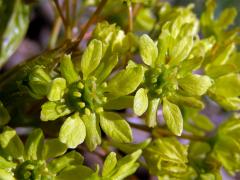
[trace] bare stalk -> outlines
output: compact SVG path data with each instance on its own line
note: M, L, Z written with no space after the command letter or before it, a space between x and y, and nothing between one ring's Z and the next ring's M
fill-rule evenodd
M133 29L133 11L132 4L129 4L128 7L128 30L130 33Z
M101 12L103 8L106 4L108 0L102 0L99 4L96 10L92 15L83 28L81 32L76 41L77 44L79 44L82 40L84 37L84 36L88 30L90 26L94 23Z
M61 18L65 28L67 27L67 23L65 18L62 12L62 10L58 1L59 0L53 0L59 14Z

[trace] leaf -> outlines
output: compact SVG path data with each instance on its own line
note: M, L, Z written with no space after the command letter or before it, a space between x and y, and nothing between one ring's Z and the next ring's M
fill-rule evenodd
M82 155L79 153L75 151L70 151L72 152L69 152L62 156L53 160L48 164L48 168L51 172L56 173L60 172L67 167L68 167L72 165L80 165L82 164L84 159Z
M169 60L169 49L173 49L173 45L175 44L175 40L174 38L170 33L168 29L168 26L170 26L170 22L166 22L163 26L162 31L158 39L158 48L159 56L158 54L157 64L167 64Z
M208 89L212 84L212 83L211 79L207 76L204 75L190 74L186 76L185 77L178 80L179 85L180 89L184 91L187 95L192 96L200 96L204 94L205 94Z
M191 50L193 46L193 37L191 36L187 36L182 39L178 41L177 42L173 47L172 51L171 49L169 53L171 59L170 60L169 65L171 66L176 65L180 62L186 59L190 53Z
M220 97L219 99L215 99L216 102L220 104L220 106L221 106L225 109L229 111L233 111L240 110L240 98L236 97L227 97L229 98Z
M183 128L183 120L181 112L178 106L170 102L165 98L163 100L163 115L164 119L166 122L168 127L175 135L180 136L182 132Z
M154 67L156 65L155 62L157 58L158 54L158 49L156 45L152 39L146 34L145 34L140 37L140 54L145 64L150 65L148 66Z
M117 54L126 52L126 49L128 49L124 43L124 42L126 39L126 37L123 30L115 24L110 24L106 21L104 21L102 22L97 24L97 25L94 31L93 32L93 38L95 38L102 41L103 43L103 51L105 56L109 56L112 53L117 53Z
M129 153L133 153L133 152L138 150L139 149L143 149L147 147L151 141L151 138L149 138L147 139L142 142L136 144L128 143L121 143L113 141L113 143L112 141L113 146L122 151L129 154Z
M145 89L141 88L136 92L134 99L134 107L133 105L134 113L139 116L140 116L147 110L148 106L148 100L147 91Z
M60 70L62 75L66 80L68 84L70 84L77 81L78 79L79 81L79 77L75 69L74 70L74 66L71 59L71 55L66 55L66 54L61 58L60 63Z
M0 30L0 68L15 51L18 47L22 40L27 30L29 23L30 18L29 17L30 13L30 9L28 5L25 5L23 1L21 0L14 0L10 2L4 1L3 0L0 4L0 15L1 19Z
M50 158L54 158L64 154L66 152L67 148L68 147L57 139L47 139L44 144L43 155L43 159L47 159L46 160Z
M100 64L99 65L93 73L94 76L97 77L97 81L99 82L103 82L110 74L116 65L117 65L118 61L118 56L115 54L113 55L109 58L109 57L102 59Z
M106 104L104 104L104 109L109 110L120 110L130 108L134 107L133 106L134 97L132 96L120 96L122 97L113 98L115 99L108 100Z
M182 77L183 77L188 74L188 73L193 71L199 69L203 61L203 58L201 57L197 58L193 57L195 58L188 59L181 62L180 67L180 71L177 73Z
M10 116L7 110L4 106L2 102L0 100L0 126L6 125L10 120Z
M191 97L183 96L179 94L175 94L173 95L168 97L169 100L175 104L180 105L182 105L195 108L199 109L203 109L205 107L204 103L200 100L194 97Z
M56 120L57 118L62 117L71 113L71 110L69 109L68 108L65 104L58 102L48 102L44 103L41 107L42 108L40 117L42 121Z
M55 180L67 180L65 179L77 180L81 179L82 180L86 180L95 172L89 168L85 166L81 165L78 165L74 166L69 166L67 167L62 171L55 177Z
M116 153L112 152L106 157L106 158L103 165L102 175L103 177L107 176L113 171L116 166L117 162Z
M240 144L233 138L226 136L222 136L220 137L219 137L214 146L213 152L215 156L215 157L222 165L232 177L233 176L235 175L235 172L238 172L240 167L240 164L238 158L235 157L239 157L239 148Z
M66 144L69 148L75 148L84 141L84 140L86 136L86 128L81 118L80 118L78 113L76 113L70 117L67 118L61 127L59 134L59 138L61 142Z
M207 154L211 151L211 147L208 143L204 142L201 142L197 141L195 142L191 142L190 146L189 147L189 159L192 160L192 163L196 163L200 165L202 164L205 159L206 157L207 159Z
M235 44L233 43L230 44L226 47L224 49L221 53L219 53L217 57L213 60L213 64L211 65L221 65L226 64L230 57L233 52L234 52L235 48Z
M232 137L237 140L239 139L237 138L240 134L240 120L237 116L237 118L233 116L234 117L231 117L224 122L219 126L218 131L219 136L227 136L225 135Z
M235 173L239 171L240 165L239 159L240 155L240 142L239 138L240 132L240 120L238 116L232 116L220 125L217 132L217 138L214 145L213 152L214 157L218 160L231 176L235 175Z
M222 179L222 175L221 177L220 173L218 179L215 174L209 173L205 173L207 174L200 174L200 179L203 180L209 180Z
M125 143L133 141L132 140L132 133L131 128L127 122L119 115L115 113L111 112L102 112L104 113L100 114L100 123L101 127L105 133L109 136L114 140L118 142L125 142Z
M141 8L139 11L137 16L136 17L136 24L137 28L142 30L151 31L154 26L154 25L156 21L153 17L152 12L149 8Z
M132 174L138 169L139 165L139 163L135 162L138 160L142 153L142 150L138 150L126 156L119 160L115 168L115 169L109 176L113 179L119 180L124 179L128 176Z
M240 90L239 92L240 86L240 75L236 73L231 73L220 77L216 79L214 84L212 88L210 89L216 94L219 96L228 97L232 97L239 96L240 94Z
M198 58L196 59L200 59L204 60L203 59L211 49L212 49L216 42L216 40L214 36L212 36L202 39L200 39L194 42L194 44L193 48L191 52L191 54L193 57L192 59Z
M234 23L234 19L235 19L237 15L237 11L236 8L227 8L223 10L220 15L216 22L216 26L221 27L219 28L225 29L229 27L230 25Z
M210 119L203 115L199 114L198 114L191 119L194 121L195 125L202 129L206 131L210 131L214 129L214 125L212 121Z
M223 64L225 65L210 66L205 70L207 75L210 77L215 79L221 77L219 76L223 76L231 73L237 73L237 71L238 71L236 66L233 64Z
M91 41L87 48L84 52L81 61L81 68L83 73L84 79L86 79L90 73L94 71L97 67L99 64L103 54L102 53L102 42L98 40L95 39Z
M52 82L50 90L47 96L48 100L51 101L56 101L60 100L63 96L66 88L66 80L63 78L55 78Z
M135 91L139 85L142 81L144 72L142 66L138 66L138 67L131 68L127 68L127 69L121 71L111 79L108 83L107 91L108 91L115 96L122 96L127 95Z
M169 174L180 175L186 172L188 159L187 157L188 153L188 146L186 145L181 144L176 138L170 138L162 137L164 138L159 138L154 141L152 141L150 145L146 148L143 151L143 155L151 174L156 175Z
M22 158L24 154L24 146L21 140L18 135L17 135L15 130L14 130L9 127L4 127L2 133L0 135L0 147L4 149L4 151L8 153L8 154L14 158Z
M146 119L146 123L148 127L155 127L157 124L157 113L160 101L160 99L158 98L153 99L149 100L148 109L147 108Z
M92 113L90 115L86 115L86 114L81 117L85 125L86 129L86 137L85 142L89 150L91 151L95 150L98 145L101 144L101 132L99 124L99 120L97 116L96 118L96 114Z
M43 149L44 137L43 133L41 129L36 129L34 130L33 130L27 139L26 143L25 144L25 155L27 160L41 160L42 158Z

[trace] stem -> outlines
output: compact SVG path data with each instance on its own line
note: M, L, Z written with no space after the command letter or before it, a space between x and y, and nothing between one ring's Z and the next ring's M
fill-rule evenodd
M139 3L135 5L133 9L133 17L136 17L138 13L142 7L142 4Z
M94 23L98 16L101 12L103 8L106 4L108 0L102 0L99 4L96 10L90 18L86 24L83 28L81 32L76 41L77 44L79 44L82 40L85 34L88 30L90 26Z
M133 10L131 2L129 5L128 3L128 30L129 32L133 31Z
M64 25L65 29L67 28L67 23L65 19L60 6L58 0L54 0L55 5L60 16Z
M131 123L132 122L128 122L132 127L143 131L150 132L151 130L152 129L148 127L143 125Z
M145 131L150 133L153 129L153 136L158 137L166 136L169 137L173 136L176 137L176 135L175 135L171 132L169 130L158 127L154 129L147 127L146 126L132 123L129 122L129 123L131 126L131 127ZM193 135L187 134L183 134L180 136L178 136L178 138L191 140L198 141L206 141L208 138L200 136Z
M66 14L66 37L69 39L71 39L71 24L70 13L69 0L65 0Z
M60 17L58 17L55 21L53 27L50 38L49 44L49 48L51 49L55 48L57 40L58 35L60 31L62 22Z

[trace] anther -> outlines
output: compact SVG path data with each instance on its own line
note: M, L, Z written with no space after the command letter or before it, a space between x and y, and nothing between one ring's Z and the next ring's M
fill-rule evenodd
M78 97L80 98L82 95L80 92L76 91L74 93L73 91L73 96Z
M155 92L159 95L162 93L162 89L156 89Z
M79 89L83 89L84 88L84 84L80 82L79 82L77 86Z
M102 97L101 99L103 103L106 103L107 101L107 97Z
M96 110L97 113L100 113L104 111L102 107L98 107Z
M104 88L108 87L107 86L107 83L105 82L103 83L102 83L101 87Z
M156 83L157 82L157 78L155 77L151 79L151 83Z
M90 109L86 108L84 110L86 115L90 115L91 113Z
M85 103L83 102L79 102L78 104L80 108L84 108L85 107Z

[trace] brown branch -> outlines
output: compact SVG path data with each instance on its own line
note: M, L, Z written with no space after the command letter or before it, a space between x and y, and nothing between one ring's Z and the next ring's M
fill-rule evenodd
M103 8L106 4L108 0L102 0L99 4L96 10L90 18L86 24L83 28L81 32L76 41L77 44L79 44L82 40L84 37L84 36L88 30L91 25L95 22L98 16L101 12Z

